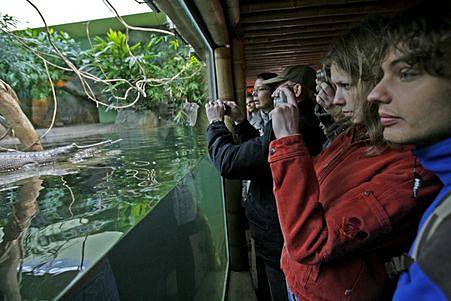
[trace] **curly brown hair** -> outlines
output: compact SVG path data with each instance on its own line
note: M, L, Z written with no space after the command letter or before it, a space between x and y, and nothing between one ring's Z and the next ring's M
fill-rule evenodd
M384 50L387 55L393 49L399 50L405 56L404 59L409 65L417 67L429 74L433 76L451 79L451 9L449 3L445 1L430 0L432 1L424 1L410 8L393 18L388 27L384 45Z
M383 139L383 129L378 114L378 109L376 104L370 103L366 100L368 95L382 77L382 73L379 66L384 54L384 48L382 47L384 39L384 35L389 18L381 15L374 15L367 18L360 24L357 27L353 28L340 38L336 42L323 60L323 63L328 66L334 64L347 73L351 78L351 83L358 110L355 110L354 114L363 114L363 122L366 136L370 138L370 142L371 146L368 153L382 151L387 144ZM347 119L342 119L338 121L345 124L351 129L358 127L361 128L361 125L354 125Z

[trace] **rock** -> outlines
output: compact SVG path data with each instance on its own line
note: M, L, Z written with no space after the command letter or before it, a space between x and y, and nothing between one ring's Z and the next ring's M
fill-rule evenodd
M119 110L116 119L115 124L119 125L122 127L157 127L159 124L159 118L154 112L150 111L139 111L139 112L132 110Z

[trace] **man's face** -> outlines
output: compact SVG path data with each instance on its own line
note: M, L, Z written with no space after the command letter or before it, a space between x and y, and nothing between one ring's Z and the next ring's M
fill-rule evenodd
M254 87L253 96L255 103L256 108L258 109L269 110L273 108L273 101L271 97L271 90L269 86L262 84L263 80L259 78L255 82Z
M360 108L358 106L358 101L356 98L355 88L352 84L352 80L349 74L347 73L335 64L331 64L331 80L336 90L333 102L334 105L339 106L344 116L352 118L352 122L356 123L360 123L363 118Z
M254 113L252 112L256 111L256 108L255 103L253 99L253 97L246 97L246 105L247 111L250 113Z
M384 76L368 96L369 101L378 103L380 120L384 128L384 140L402 144L416 144L425 145L432 144L451 136L451 81L447 79L430 75L417 66L411 66L403 59L404 55L398 50L392 49L382 64Z

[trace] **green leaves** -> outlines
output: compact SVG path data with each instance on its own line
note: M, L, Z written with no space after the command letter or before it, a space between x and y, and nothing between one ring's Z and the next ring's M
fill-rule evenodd
M85 50L81 50L79 43L70 37L67 33L50 29L49 33L50 39L58 50L64 54L71 62L81 70L93 74L102 80L123 79L116 81L110 81L101 85L102 102L105 98L110 105L125 105L134 102L139 91L135 88L138 84L146 92L146 97L142 97L133 108L137 110L148 110L163 102L175 102L178 114L173 117L183 123L182 104L185 99L191 102L202 103L205 98L207 87L204 77L206 67L192 53L192 49L175 37L153 34L148 35L144 41L128 41L126 34L122 32L109 29L105 36L101 37L97 36L92 39L93 43L92 48ZM0 33L0 74L17 91L27 91L33 98L40 99L45 98L51 95L51 90L44 64L40 58L33 52L38 52L50 62L48 66L52 81L67 80L72 73L56 68L52 64L66 67L65 63L57 54L46 32L35 30L26 30L15 34L20 36L25 46L19 43L8 35ZM7 18L0 16L4 24L13 22Z
M11 85L14 90L27 94L31 97L37 99L42 99L51 96L51 89L43 61L34 53L30 49L38 52L47 60L51 63L61 66L65 66L64 62L57 54L55 50L50 43L46 33L38 30L27 30L15 33L23 42L25 46L7 34L0 33L0 73L5 80ZM59 51L75 64L80 64L80 49L79 44L66 33L55 30L51 28L49 31L51 39ZM61 70L49 64L48 67L50 76L52 81L65 80L71 75L70 72Z
M124 33L109 29L105 39L95 37L93 48L82 53L83 69L93 72L102 79L112 79L123 78L134 84L141 80L146 79L150 81L145 90L147 95L146 99L141 99L133 108L137 110L147 110L153 108L157 103L175 101L180 109L182 101L186 96L190 101L202 102L206 93L206 86L203 82L204 65L195 57L191 55L189 47L182 45L177 38L152 34L145 43L137 42L127 44L127 39ZM135 100L136 93L132 93L126 100L119 100L114 96L124 96L130 85L120 82L103 88L103 92L109 96L110 103L114 105L122 105L130 103ZM176 76L180 75L173 80L168 80ZM183 119L182 114L177 117Z

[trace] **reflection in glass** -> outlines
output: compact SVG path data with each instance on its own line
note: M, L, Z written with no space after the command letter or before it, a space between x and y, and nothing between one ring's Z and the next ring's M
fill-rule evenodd
M0 241L2 248L17 240L16 229L22 229L21 246L11 247L1 255L3 273L13 272L18 285L9 287L11 296L15 294L24 300L43 299L76 299L102 291L93 284L102 279L115 287L116 281L122 301L124 292L134 292L133 296L154 296L156 300L185 300L183 295L195 300L220 300L223 291L227 260L222 195L219 176L208 159L204 159L206 152L205 131L189 127L168 128L125 131L110 136L100 135L73 142L88 144L109 139L124 139L89 159L67 164L50 165L11 174L0 174ZM20 191L27 185L32 185L34 177L40 181L39 194L34 195L34 212L30 211L26 226L17 226L15 231L8 230L15 220L12 209L19 205ZM136 285L133 290L124 289L130 284ZM111 287L105 283L101 287Z

